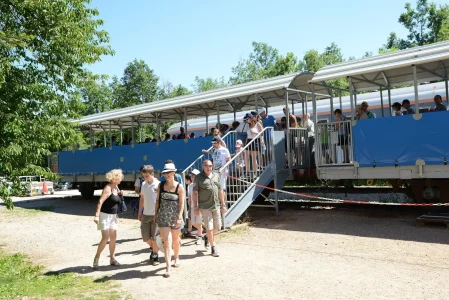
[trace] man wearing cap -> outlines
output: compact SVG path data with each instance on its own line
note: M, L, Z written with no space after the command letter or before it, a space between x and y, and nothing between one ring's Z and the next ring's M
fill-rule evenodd
M368 107L369 107L368 103L365 101L363 101L361 105L361 108L363 112L365 112L368 117L368 119L375 118L374 114L370 111L368 111Z
M415 110L411 105L409 100L408 99L404 99L402 102L402 106L406 109L407 114L415 114Z
M214 242L214 236L221 228L221 216L220 211L223 215L226 211L226 209L223 190L220 184L220 179L218 174L212 172L213 165L210 160L205 160L203 163L203 171L195 177L192 196L195 216L201 214L206 231L207 237L211 247L211 254L217 258L219 254Z
M259 107L258 112L261 118L262 122L264 128L269 127L275 127L275 118L272 116L267 114L265 108L260 108Z

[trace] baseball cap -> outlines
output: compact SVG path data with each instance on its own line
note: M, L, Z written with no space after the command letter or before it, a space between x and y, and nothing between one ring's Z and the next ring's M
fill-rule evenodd
M194 175L197 175L201 172L199 170L195 169L192 170L188 173L190 173Z
M361 106L365 106L363 105L369 106L368 102L367 101L363 101L361 104Z
M214 137L211 142L212 143L218 143L222 140L217 137Z
M239 139L240 140L236 140L236 145L234 146L238 147L241 147L243 144L243 142Z
M259 113L257 114L260 114L266 111L265 108L259 108L257 112Z

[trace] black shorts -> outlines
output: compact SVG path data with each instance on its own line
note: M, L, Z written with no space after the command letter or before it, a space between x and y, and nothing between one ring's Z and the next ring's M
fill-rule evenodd
M261 146L260 139L258 138L256 139L255 139L247 149L249 151L261 151ZM246 144L249 144L252 140L253 139L247 139Z
M338 144L339 146L343 146L348 145L348 140L349 140L347 135L345 134L343 135L339 135L338 138Z

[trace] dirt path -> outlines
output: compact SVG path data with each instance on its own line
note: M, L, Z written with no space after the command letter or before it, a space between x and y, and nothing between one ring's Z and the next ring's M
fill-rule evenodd
M203 299L208 297L214 299L446 299L449 293L449 261L446 256L449 251L449 230L442 228L424 228L414 226L414 215L409 213L359 212L327 210L283 210L280 217L275 217L271 211L258 211L253 214L254 225L247 229L221 235L219 243L220 258L211 257L202 246L195 246L192 240L183 240L181 251L182 267L173 270L171 279L163 279L164 265L153 267L146 263L149 253L147 248L140 238L139 223L129 214L120 219L119 239L117 259L123 264L118 269L106 266L108 261L107 250L102 254L100 270L93 272L90 268L100 235L92 220L95 202L74 197L54 200L44 199L18 203L22 207L13 214L0 207L0 239L10 250L27 253L35 263L45 265L50 270L64 272L68 271L116 280L136 298L162 297L166 299Z

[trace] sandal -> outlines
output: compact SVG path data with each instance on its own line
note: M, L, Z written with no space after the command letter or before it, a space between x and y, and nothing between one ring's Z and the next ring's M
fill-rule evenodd
M116 266L120 266L121 264L115 259L113 259L110 263L110 265Z
M170 272L171 270L170 266L169 268L166 268L166 271L164 275L162 276L165 278L167 278L171 276Z
M97 270L99 266L99 258L94 258L93 267L94 270Z
M181 263L180 265L180 262L179 258L176 258L174 262L173 267L177 268L180 267Z

